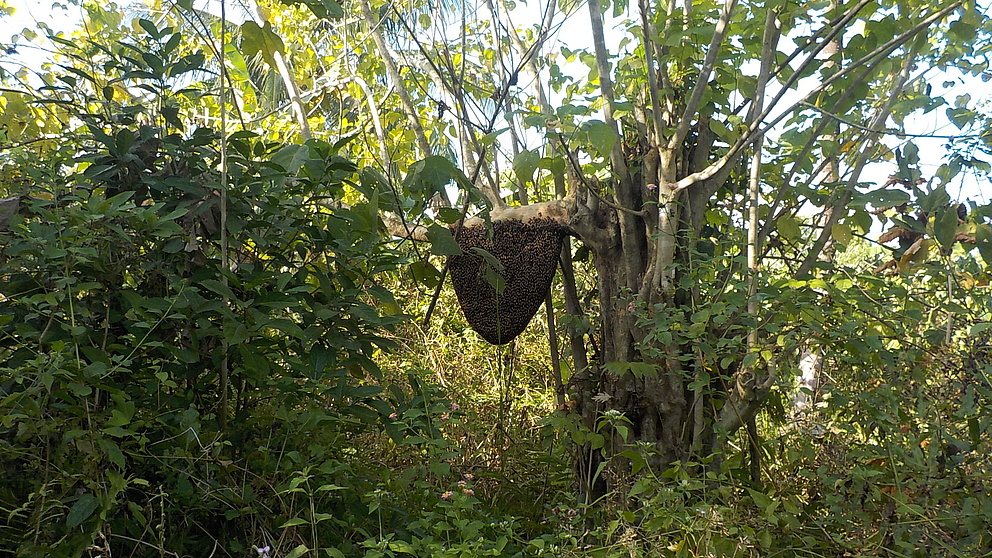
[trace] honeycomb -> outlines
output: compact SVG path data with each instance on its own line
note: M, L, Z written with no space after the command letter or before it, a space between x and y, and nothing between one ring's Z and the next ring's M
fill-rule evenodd
M566 229L552 219L535 218L524 222L517 220L493 221L491 238L485 225L464 226L456 238L464 254L448 257L448 267L459 304L470 326L488 342L497 345L509 343L524 330L545 300L555 273ZM492 266L472 248L480 248L495 257L503 265L503 271L495 270L504 280L503 292L497 292L485 271Z

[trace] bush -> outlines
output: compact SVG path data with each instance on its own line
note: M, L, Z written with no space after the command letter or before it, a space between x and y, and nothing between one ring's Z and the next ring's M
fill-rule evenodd
M207 555L219 540L233 553L254 544L244 534L276 538L274 527L296 516L298 503L284 495L305 469L321 484L342 481L349 490L318 493L329 506L366 515L359 496L370 486L350 465L343 440L375 425L385 411L373 353L388 344L382 334L399 318L381 316L370 301L390 299L375 276L398 265L398 256L382 246L374 209L360 203L346 209L335 204L358 170L324 142L282 146L243 133L230 137L230 178L225 199L221 200L215 132L201 129L184 138L149 127L112 127L90 122L83 154L61 163L79 172L32 185L0 239L0 405L3 476L0 504L7 519L0 546L15 549L18 556L74 556L96 541L111 540L117 553L145 553L152 547L182 554ZM338 529L313 544L346 538L351 525L340 519ZM227 238L220 235L226 213Z

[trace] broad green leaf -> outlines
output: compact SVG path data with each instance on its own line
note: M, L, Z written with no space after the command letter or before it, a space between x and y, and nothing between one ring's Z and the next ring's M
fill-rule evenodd
M950 197L943 187L938 187L931 192L925 195L920 202L920 210L929 215L936 215L938 211L942 211L946 205L950 202Z
M486 250L479 247L472 247L470 251L482 257L486 262L490 266L497 271L503 271L505 266L492 254Z
M359 172L359 188L368 200L375 200L379 208L385 211L399 215L403 213L403 205L406 200L401 194L391 186L387 178L375 169L370 167L364 167Z
M976 245L983 260L985 261L986 265L992 267L992 226L985 224L979 224L976 228Z
M831 228L831 234L835 241L846 246L850 244L853 238L853 234L849 225L841 223L836 223Z
M183 123L179 116L180 110L178 106L167 105L162 108L161 112L168 126L179 129L183 128Z
M468 191L473 201L483 199L483 197L460 169L445 157L437 156L430 156L415 162L411 165L403 182L404 189L417 196L422 203L437 193L447 196L447 189L454 184L461 189Z
M160 33L153 22L147 19L139 18L137 22L140 27L153 38L158 38Z
M541 160L540 154L535 150L523 150L516 155L513 160L513 168L519 180L525 184L533 182L535 172L538 167Z
M539 162L539 168L547 169L554 175L563 175L566 171L566 160L561 157L543 157Z
M919 148L912 142L907 142L904 147L902 153L905 160L907 164L914 165L918 164L920 162L919 153Z
M267 22L261 27L253 21L246 21L241 27L242 35L241 50L244 55L249 56L260 54L269 66L276 67L274 53L285 53L285 47L281 39L275 32L271 24Z
M458 209L449 207L443 207L438 209L436 219L447 224L454 224L462 218L462 211Z
M622 439L626 442L629 436L629 429L626 425L620 424L614 424L613 426Z
M905 191L893 188L882 188L864 194L860 196L860 200L871 205L877 209L895 207L909 202L911 198L909 194Z
M462 251L449 228L436 224L429 226L427 232L427 236L431 244L431 252L436 255L461 255Z
M913 218L907 218L893 217L892 220L895 224L904 229L919 233L925 233L926 229L925 224Z
M443 477L449 475L451 471L451 467L450 463L439 461L431 461L428 466L431 471L438 476Z
M502 275L491 266L487 265L483 274L485 281L498 293L502 293L505 289L506 284L505 279Z
M207 289L227 298L234 301L238 300L237 297L229 287L220 281L212 279L204 279L199 284Z
M405 541L399 540L394 541L390 541L388 546L391 551L405 553L405 554L416 555L417 549L409 543Z
M969 336L973 337L985 331L992 329L992 323L988 322L980 322L972 325L969 330Z
M118 444L112 440L105 438L101 438L99 441L99 445L110 461L120 469L124 470L126 466L126 459Z
M631 489L628 494L628 497L633 497L644 492L649 489L654 488L654 485L647 479L642 478L635 481Z
M306 145L294 144L287 144L273 154L270 160L284 169L291 174L295 174L305 164L312 159L312 155L310 147Z
M587 133L590 145L594 150L604 157L609 156L618 138L615 130L603 121L593 120L583 125L583 130Z
M429 288L436 287L440 278L440 272L430 263L424 260L417 260L410 264L410 271L416 281Z
M333 0L280 0L287 5L304 5L309 8L312 13L319 19L340 19L345 14L341 4Z
M752 501L761 509L765 509L771 506L772 502L771 498L767 495L761 492L748 488L748 492L751 497Z
M93 494L87 493L80 496L70 509L66 518L66 527L71 530L83 523L87 519L99 508L99 501Z
M777 219L775 223L777 229L780 235L785 239L794 240L799 238L801 234L799 223L793 216L784 216Z
M952 205L938 212L935 219L934 226L934 233L939 244L943 250L948 250L952 247L955 237L958 221L956 205Z

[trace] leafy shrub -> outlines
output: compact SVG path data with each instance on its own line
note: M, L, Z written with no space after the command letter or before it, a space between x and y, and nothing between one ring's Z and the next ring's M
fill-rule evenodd
M374 277L398 264L398 256L381 246L374 209L360 203L347 209L334 204L358 170L324 142L281 146L241 132L230 138L230 177L225 200L221 200L215 133L201 128L185 138L148 127L105 127L91 121L85 151L63 164L80 171L33 187L20 200L20 211L0 239L0 279L4 286L0 306L0 384L4 478L0 498L8 523L3 536L20 555L76 555L100 536L114 537L117 548L150 544L182 553L208 553L221 533L250 523L271 524L258 516L292 512L272 509L260 496L275 493L297 467L310 466L334 478L349 474L338 451L341 438L378 422L380 413L369 404L380 393L373 353L388 344L381 333L399 318L380 316L370 301L390 298ZM252 544L237 536L227 539L230 551ZM220 239L225 215L229 239Z

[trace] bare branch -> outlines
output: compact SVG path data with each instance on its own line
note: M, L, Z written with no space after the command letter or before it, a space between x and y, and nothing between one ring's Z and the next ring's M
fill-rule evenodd
M305 141L312 138L312 133L310 128L306 111L296 81L282 52L277 49L271 52L276 65L276 69L284 85L292 107L294 115L300 127L301 138ZM264 23L266 19L257 1L250 0L249 4L256 23Z
M873 67L912 37L929 27L959 7L961 2L956 3L935 13L904 33L899 35L825 80L806 94L803 98L793 104L763 126L761 125L775 108L783 93L778 94L765 110L750 124L748 133L742 135L722 157L701 171L687 175L672 186L677 190L686 188L697 182L712 177L723 167L736 161L743 150L769 129L773 127L799 107L844 77L867 64ZM858 80L866 79L870 74L866 69Z
M691 121L698 111L704 92L708 86L709 78L712 72L719 52L725 37L727 28L737 0L726 0L718 21L697 80L675 132L669 140L668 149L673 150L682 144L689 132Z
M419 119L417 111L403 83L402 78L383 37L380 27L380 22L375 19L368 0L361 0L360 4L363 16L370 29L370 33L384 63L388 74L399 96L408 120L415 134L419 148L424 156L431 154L431 149Z
M863 147L851 176L837 200L818 237L808 252L796 275L805 275L817 261L822 250L832 236L832 228L839 220L864 167L867 163L871 149L883 132L884 125L907 82L912 68L915 63L917 53L915 51L908 56L886 102L878 111L870 127L874 131L867 134L873 136L874 141L870 141Z

